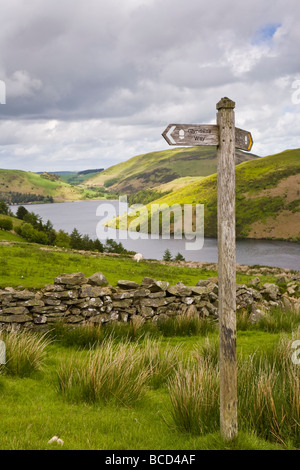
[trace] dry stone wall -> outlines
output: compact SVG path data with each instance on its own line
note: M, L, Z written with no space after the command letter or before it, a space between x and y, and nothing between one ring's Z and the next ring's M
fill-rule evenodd
M22 327L30 329L37 329L46 330L58 322L64 322L73 326L91 324L95 325L110 322L132 322L139 325L147 321L160 321L173 316L182 315L213 316L217 318L218 312L218 289L217 278L199 281L195 287L186 286L180 282L171 287L168 282L145 277L141 284L128 280L119 280L116 287L108 285L108 281L102 273L96 273L87 279L82 272L72 274L63 274L55 278L54 284L47 285L39 291L19 290L8 287L0 291L0 328L7 329ZM286 307L299 309L299 280L291 281L287 288L297 296L292 296L288 292L281 292L277 284L265 284L261 287L259 278L252 280L252 286L237 285L237 310L247 310L251 315L253 321L257 320L264 311L272 306Z

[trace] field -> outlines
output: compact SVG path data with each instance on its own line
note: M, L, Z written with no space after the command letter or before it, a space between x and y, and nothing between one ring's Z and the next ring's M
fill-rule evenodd
M254 450L287 449L299 448L298 434L294 429L279 431L273 435L271 427L267 421L262 429L255 429L248 420L249 411L241 398L239 419L240 425L238 438L229 444L223 441L218 430L218 398L210 404L212 414L204 433L193 422L195 415L192 396L187 405L187 416L183 427L174 414L176 410L171 392L176 392L174 375L182 363L188 368L193 358L201 356L208 341L212 344L217 342L217 331L196 336L184 334L180 337L161 336L157 338L132 339L129 343L125 337L117 337L111 342L121 363L126 366L125 351L131 361L134 356L148 362L149 350L154 352L151 374L134 388L135 394L121 381L116 397L110 390L115 386L110 375L116 365L111 364L106 376L107 390L102 388L98 399L86 388L81 390L80 383L72 385L77 365L84 364L86 368L77 369L93 374L89 361L107 349L108 344L104 340L94 347L90 348L88 331L80 336L78 329L71 335L61 328L48 337L51 342L44 349L40 369L22 368L22 351L6 373L4 368L0 377L0 410L1 416L0 449L21 450L40 449L131 450L151 449L176 450L186 449L195 450L234 449ZM243 354L244 359L251 353L253 358L279 348L280 333L270 333L262 331L239 331L238 336L238 355ZM63 447L47 442L55 435L64 441ZM130 380L141 380L136 378L134 370ZM126 374L122 367L118 366L119 373ZM162 359L157 362L157 352ZM94 380L87 387L93 387ZM94 340L95 334L90 339Z
M107 169L95 176L85 182L86 185L102 186L106 186L116 192L131 194L143 189L151 188L152 189L168 183L180 178L189 177L204 177L215 173L217 169L217 152L216 147L193 147L189 148L181 148L161 151L138 155L126 161L113 166ZM258 157L251 154L246 154L238 150L236 152L236 164Z
M243 316L238 316L237 350L239 365L239 435L232 443L224 442L219 432L218 371L218 327L215 321L207 319L171 319L160 325L145 325L138 329L126 324L118 326L86 327L69 330L59 322L44 336L31 337L32 333L0 334L7 346L7 364L0 369L0 412L1 416L0 449L21 450L75 449L122 450L202 450L227 449L262 450L300 449L299 434L299 366L291 366L291 341L299 338L300 315L273 310L267 318L254 325ZM115 286L119 279L129 279L140 283L145 276L169 281L171 285L181 281L188 285L195 285L198 280L216 276L216 271L151 261L134 262L131 257L62 250L13 240L13 234L0 231L5 239L0 246L0 289L7 286L36 289L53 282L54 277L62 273L82 272L87 276L99 271L103 272L111 284ZM254 277L238 272L237 283L247 283ZM63 446L47 443L55 435L64 441ZM261 282L275 282L275 277L262 275ZM194 391L192 383L198 384Z
M103 272L111 285L115 285L119 279L130 279L140 283L144 277L152 277L158 280L166 280L173 286L180 281L187 285L195 286L199 279L206 279L217 275L216 271L198 268L194 268L172 265L164 265L156 261L148 262L144 261L137 263L129 256L114 255L106 256L86 252L82 253L75 251L45 247L35 244L20 242L9 243L0 245L0 287L10 286L15 287L20 286L28 288L38 288L53 282L53 278L63 273L83 272L85 276L89 276L96 272ZM242 273L237 273L237 282L241 284L256 276L248 276ZM9 233L0 231L0 235L9 240L18 237ZM261 278L262 282L273 282L276 278L262 275Z
M55 201L72 200L76 200L82 198L83 190L79 190L61 181L52 181L42 177L41 175L32 172L28 172L17 170L6 170L0 169L0 192L2 193L15 192L24 194L29 193L39 195L44 197L49 196L53 197Z
M22 195L30 195L41 196L45 198L52 197L55 202L71 201L89 199L106 199L107 193L105 190L93 189L87 187L73 186L62 180L55 181L36 173L17 170L8 170L0 169L0 199L2 198L9 199L10 195L18 195L16 203L27 203L22 199ZM29 202L35 202L35 200Z

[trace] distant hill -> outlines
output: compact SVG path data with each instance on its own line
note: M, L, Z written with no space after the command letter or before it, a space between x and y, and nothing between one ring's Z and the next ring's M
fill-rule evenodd
M238 238L277 239L294 240L300 241L300 149L288 150L278 154L247 161L236 166L236 232ZM170 206L174 204L205 204L205 236L210 237L217 237L217 175L213 174L190 183L152 202L156 204L166 203Z
M110 189L115 192L130 194L150 188L152 189L173 182L172 187L176 186L176 180L181 180L179 184L182 185L182 178L199 176L204 177L215 173L217 169L217 151L216 147L205 147L197 146L195 147L179 148L149 153L140 155L133 157L126 161L113 166L85 181L85 185L94 186L103 186ZM236 164L258 158L256 155L236 150Z
M104 170L103 168L101 169L91 169L83 170L78 172L70 171L60 171L48 172L48 174L55 176L55 175L59 176L62 180L70 184L74 185L78 185L84 182L88 179L92 177L97 175ZM37 174L41 174L44 172L40 172Z
M47 173L43 174L40 174L18 170L12 170L0 169L0 197L9 203L49 202L68 201L82 199L83 190L72 186L60 180L60 178L52 180Z

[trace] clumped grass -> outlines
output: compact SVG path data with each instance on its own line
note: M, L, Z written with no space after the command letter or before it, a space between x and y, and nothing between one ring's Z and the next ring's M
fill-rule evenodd
M51 337L56 341L59 341L63 346L68 347L86 348L90 349L95 347L102 342L103 337L103 333L101 325L97 326L91 325L86 325L78 327L68 327L64 322L57 322L53 327L50 332Z
M89 349L98 347L104 342L109 339L119 342L139 342L148 337L159 337L160 335L156 327L153 323L146 323L138 328L131 323L123 323L115 322L104 324L100 324L96 326L92 325L84 325L73 328L62 322L57 322L51 331L51 334L54 340L59 341L64 347L76 347L82 349Z
M171 415L175 425L180 431L196 434L204 434L216 431L219 426L219 391L218 372L213 368L209 362L204 360L195 365L190 365L190 367L180 367L173 378L168 382L168 387L172 408Z
M269 313L268 313L259 320L257 326L260 330L272 333L286 332L290 333L296 330L300 324L300 314L295 312L295 311L277 308L272 308Z
M155 340L148 338L143 342L142 349L143 347L143 363L144 367L148 368L150 373L150 383L152 387L157 388L165 384L170 377L174 375L182 360L182 356L180 352L181 345L172 346L169 344L164 344L164 346L160 340Z
M292 343L300 334L300 329L291 336L282 335L272 351L267 350L260 354L255 353L248 356L238 355L238 421L239 429L248 432L254 432L261 438L288 446L292 445L298 447L300 443L300 368L291 361ZM219 371L217 359L218 355L217 341L211 342L207 340L199 354L195 355L196 361L187 368L180 368L176 373L176 377L169 381L169 391L172 407L171 413L175 426L182 431L200 434L214 432L217 426L217 418L219 394L218 387L218 377Z
M127 323L114 322L105 324L93 325L86 325L73 328L62 322L55 324L50 333L53 339L59 341L62 345L68 347L89 348L94 348L100 345L108 339L124 342L140 342L147 338L158 339L162 337L189 336L204 336L211 332L216 332L216 322L210 318L203 318L191 316L183 316L172 317L164 321L155 323L151 322L146 322L140 326L137 326L131 322Z
M208 363L213 367L217 367L219 362L219 339L218 337L214 337L210 338L207 337L202 345L200 349L200 351L196 350L194 352L194 356L197 361L205 360Z
M166 337L177 336L189 336L206 335L216 330L216 323L209 317L189 316L183 315L179 315L175 317L171 317L165 321L159 322L157 326L162 335Z
M50 344L50 340L45 333L43 335L36 333L30 332L24 331L12 331L7 333L0 331L0 339L5 343L6 351L6 364L1 366L3 374L15 375L21 377L29 377L34 373L42 370L45 364L46 354L46 347Z
M293 310L283 309L278 307L274 307L267 311L256 323L252 323L250 319L250 314L246 312L240 313L237 314L237 330L243 331L250 330L258 330L270 333L280 333L284 332L291 333L299 327L300 323L300 313L298 313Z
M149 369L142 367L143 361L143 357L136 344L124 343L115 343L111 340L107 340L98 348L89 352L88 357L84 358L73 355L70 360L61 364L57 373L58 383L58 389L63 396L72 401L85 401L89 403L114 401L118 404L125 405L131 405L140 400L145 390L145 385L149 377Z
M207 339L199 337L145 338L140 341L119 341L108 339L90 349L66 348L58 341L54 341L47 348L48 359L42 374L34 374L31 378L3 375L0 382L1 392L0 410L2 418L0 449L49 449L48 440L54 435L59 435L64 441L65 449L196 449L233 449L244 450L300 448L299 435L300 394L299 389L300 367L291 363L292 342L300 337L299 329L292 334L288 333L280 335L254 331L241 333L239 339L239 349L251 353L238 355L238 432L238 437L232 442L223 442L219 434L218 342L215 333ZM33 400L39 403L35 408L27 405ZM1 340L5 339L6 333L2 333Z
M260 437L286 445L290 440L295 446L299 446L300 440L300 375L299 366L294 365L291 360L291 353L279 362L271 362L265 358L258 358L253 355L239 363L238 376L239 418L241 427L245 430L254 430ZM287 350L287 344L280 343L279 350L284 346ZM285 367L282 366L284 362Z

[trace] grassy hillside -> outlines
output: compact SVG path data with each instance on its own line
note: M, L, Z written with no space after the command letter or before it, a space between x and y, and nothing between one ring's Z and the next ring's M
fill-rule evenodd
M39 196L48 197L53 197L54 201L71 200L81 199L82 195L82 190L79 190L61 181L52 181L43 177L40 175L35 173L18 170L10 170L0 169L0 197L9 198L10 193L34 194Z
M59 175L62 180L68 184L77 185L84 183L87 180L93 177L98 175L104 169L96 169L94 170L85 170L78 172L65 171L59 172L61 171L54 172L54 174Z
M300 240L300 149L296 149L242 163L236 167L236 222L237 238L274 238ZM216 237L217 233L217 175L213 174L205 178L200 179L172 192L152 203L159 204L165 203L170 206L174 204L205 204L205 236L210 237Z
M144 154L136 156L126 161L113 166L107 169L96 176L86 181L85 185L105 186L120 193L126 193L130 194L138 191L142 189L154 188L184 177L207 176L216 172L217 166L217 152L216 147L198 147L179 148ZM256 158L254 154L247 154L237 150L236 155L236 164Z
M0 199L4 199L7 203L18 203L41 202L52 202L51 200L47 201L43 200L45 198L53 198L53 202L59 202L86 199L93 199L101 198L105 199L107 195L105 190L98 188L95 189L86 187L74 186L63 181L58 176L55 181L55 175L51 175L46 173L40 174L18 170L12 170L0 169Z

